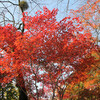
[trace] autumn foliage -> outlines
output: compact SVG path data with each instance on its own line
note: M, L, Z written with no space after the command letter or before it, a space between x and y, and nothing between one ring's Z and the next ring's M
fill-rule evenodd
M45 98L49 98L49 95L51 95L53 100L55 98L57 94L56 92L59 91L63 96L65 92L61 90L63 89L67 89L62 86L69 84L67 83L75 83L86 80L87 78L87 74L91 69L92 68L94 63L95 63L95 59L92 55L91 57L91 52L97 50L97 47L94 42L94 38L92 37L91 33L84 32L84 28L81 25L81 23L78 17L73 18L69 17L66 17L59 22L56 20L57 10L58 9L54 9L51 11L44 7L44 11L42 12L40 11L36 12L36 15L32 17L33 16L28 16L26 12L24 18L22 18L22 21L24 21L25 27L25 31L23 34L10 24L5 26L4 27L0 26L0 75L0 83L5 84L10 82L14 79L16 79L17 84L21 87L25 87L29 96L30 97L37 100L41 97ZM37 85L37 83L41 84L41 86ZM42 89L38 88L42 86ZM61 98L61 96L58 97ZM34 90L36 91L31 91Z
M99 17L100 13L100 0L87 0L86 4L85 4L77 10L72 10L70 14L70 15L75 17L75 16L79 17L79 18L82 23L83 28L84 26L84 31L92 33L95 38L96 36L97 45L99 41L100 42L99 36L100 34L100 15Z
M70 16L76 17L77 16L81 22L81 24L84 29L83 28L85 34L86 33L92 33L92 36L96 37L93 39L96 40L96 44L98 45L98 49L99 50L95 49L96 50L91 52L91 56L95 58L95 62L94 65L91 61L91 65L92 66L91 70L85 69L85 70L83 69L79 70L73 75L71 75L72 80L76 79L76 78L77 76L78 80L79 80L77 84L76 80L72 83L70 85L72 86L68 86L68 88L66 90L65 96L68 95L70 95L69 99L75 99L79 100L84 99L96 99L100 98L99 95L100 95L99 91L100 85L100 56L100 36L99 38L100 32L100 16L99 18L100 12L100 0L87 0L86 4L85 4L77 10L73 10L70 12ZM90 63L87 63L88 61L88 58L84 58L87 60L85 60L82 62L85 63L80 66L88 66ZM78 85L82 82L83 82L83 86L81 89ZM81 81L85 79L86 79L85 81ZM77 65L75 66L79 66L81 65ZM67 98L66 96L65 99ZM80 73L82 74L79 74Z

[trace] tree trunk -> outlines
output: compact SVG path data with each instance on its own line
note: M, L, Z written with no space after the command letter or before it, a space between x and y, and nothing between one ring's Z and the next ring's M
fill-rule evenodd
M26 94L26 89L24 88L20 89L19 90L19 100L28 100L27 93Z
M55 89L53 89L53 93L52 100L54 100L55 96Z

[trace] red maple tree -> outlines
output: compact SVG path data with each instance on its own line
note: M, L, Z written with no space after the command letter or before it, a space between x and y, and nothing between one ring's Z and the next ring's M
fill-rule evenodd
M4 56L0 57L0 83L5 84L12 81L12 80L16 79L17 87L18 85L20 89L24 89L27 90L27 95L31 98L38 100L41 98L51 98L52 96L52 100L57 97L56 96L56 90L60 94L59 98L62 99L65 91L66 90L66 86L65 85L71 82L75 82L82 81L86 79L86 74L92 67L92 63L96 63L95 62L94 58L90 56L91 51L96 50L96 47L94 43L93 38L90 33L84 33L83 28L79 25L81 24L79 20L79 18L74 18L66 17L59 22L56 20L57 10L58 9L54 9L51 11L44 7L44 11L43 13L40 11L36 12L36 16L28 16L27 13L23 13L25 14L22 20L24 23L25 32L21 32L11 25L4 26L4 27L0 26L0 53ZM73 72L74 76L70 77L69 77ZM39 84L43 84L40 87ZM48 95L50 93L51 97Z

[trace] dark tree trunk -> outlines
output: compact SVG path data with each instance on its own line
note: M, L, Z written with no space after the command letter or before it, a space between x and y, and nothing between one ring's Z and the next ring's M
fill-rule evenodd
M19 90L19 100L28 100L27 93L26 94L26 89L24 88L20 89Z
M19 74L16 78L16 86L18 87L19 91L19 100L28 100L27 92L25 86L25 82L24 77L21 69L19 72Z

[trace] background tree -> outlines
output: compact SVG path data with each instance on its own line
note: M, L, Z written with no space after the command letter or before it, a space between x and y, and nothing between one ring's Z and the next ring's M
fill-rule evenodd
M72 11L73 14L71 15L79 17L80 21L81 19L82 25L83 26L85 31L88 32L92 33L95 38L96 36L97 44L99 44L100 40L100 17L99 19L100 9L99 11L100 7L100 1L98 0L87 0L87 3L85 4L77 10Z
M9 83L7 84L5 85L7 86L0 86L0 99L3 100L18 100L18 90L17 89L13 84Z
M99 21L99 12L100 14L99 10L100 6L99 8L99 1L97 0L88 0L87 3L88 4L85 4L77 10L75 10L71 12L72 16L76 16L79 17L79 18L82 22L81 26L82 25L84 27L84 31L86 31L88 33L92 33L95 38L96 36L97 45L99 45L99 37L100 33L99 26L100 28ZM94 50L91 54L93 55L91 56L94 56L97 61L93 66L94 66L91 71L86 75L88 75L88 79L85 83L85 87L87 84L88 89L90 89L91 89L91 87L95 87L93 88L92 89L92 91L94 91L96 87L99 87L100 82L99 84L100 77L98 76L100 76L98 72L100 71L100 65L99 67L100 63L100 53L99 53L100 51L95 51L94 53ZM81 97L79 94L80 98L81 98ZM91 90L87 90L89 91ZM89 96L88 94L87 96Z

